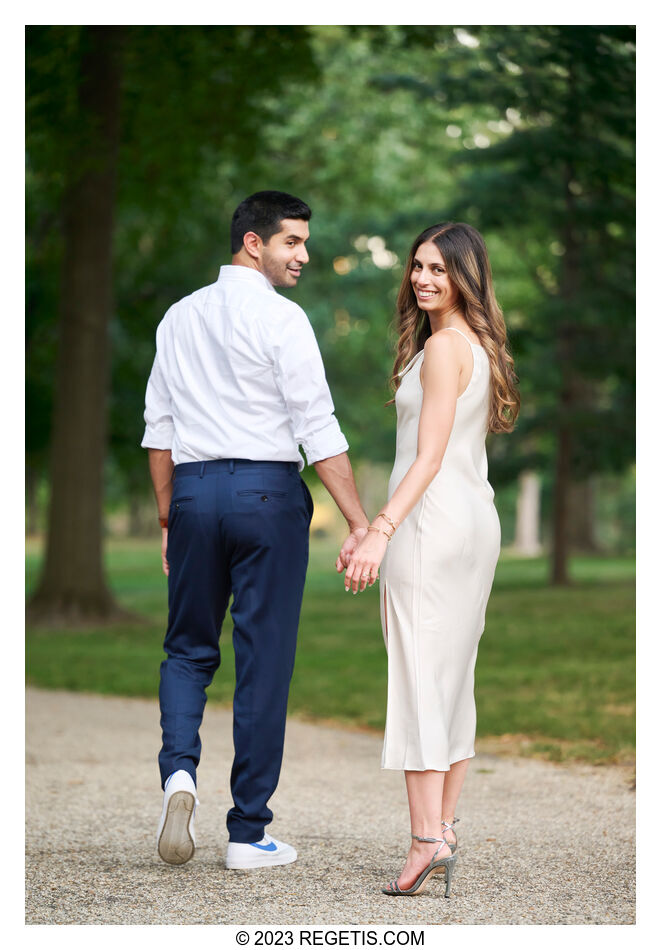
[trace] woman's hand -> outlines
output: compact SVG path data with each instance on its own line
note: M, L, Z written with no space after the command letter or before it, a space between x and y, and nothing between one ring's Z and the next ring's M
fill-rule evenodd
M387 548L388 538L381 530L377 531L370 530L359 544L350 558L348 567L345 574L345 590L352 588L355 595L359 590L364 591L367 586L372 586L378 577L378 570Z

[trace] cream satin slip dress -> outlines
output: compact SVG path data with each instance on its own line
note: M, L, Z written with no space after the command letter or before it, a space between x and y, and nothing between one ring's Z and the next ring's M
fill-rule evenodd
M440 471L394 535L381 566L381 619L388 656L388 697L382 768L390 769L447 771L452 763L473 756L476 721L474 694L474 672L478 643L484 629L485 613L500 549L500 525L487 475L486 439L491 371L485 350L457 329L472 350L473 368L469 384L457 400L455 418ZM396 455L388 491L389 499L416 458L419 421L423 395L420 372L424 357L423 349L408 363L396 395L397 422Z

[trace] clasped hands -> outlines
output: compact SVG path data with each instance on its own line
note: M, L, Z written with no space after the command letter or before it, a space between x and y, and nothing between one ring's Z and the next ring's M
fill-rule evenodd
M345 572L344 584L347 593L351 588L354 594L372 586L378 578L378 571L386 550L391 535L388 531L373 524L369 528L363 527L354 529L345 541L336 561L336 570L340 573Z

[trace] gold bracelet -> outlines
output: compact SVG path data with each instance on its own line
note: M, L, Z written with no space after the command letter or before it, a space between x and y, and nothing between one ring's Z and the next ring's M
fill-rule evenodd
M398 526L399 522L394 522L385 512L381 511L376 517L382 517L392 528L394 532Z
M373 531L384 534L387 538L389 543L393 535L388 533L386 530L373 525L370 525L366 531Z

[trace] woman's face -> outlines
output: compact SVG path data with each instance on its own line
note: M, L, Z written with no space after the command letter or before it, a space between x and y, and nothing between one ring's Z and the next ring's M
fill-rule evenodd
M443 313L455 307L459 298L459 292L448 276L443 257L433 241L429 241L419 246L414 257L410 278L419 308L428 313Z

